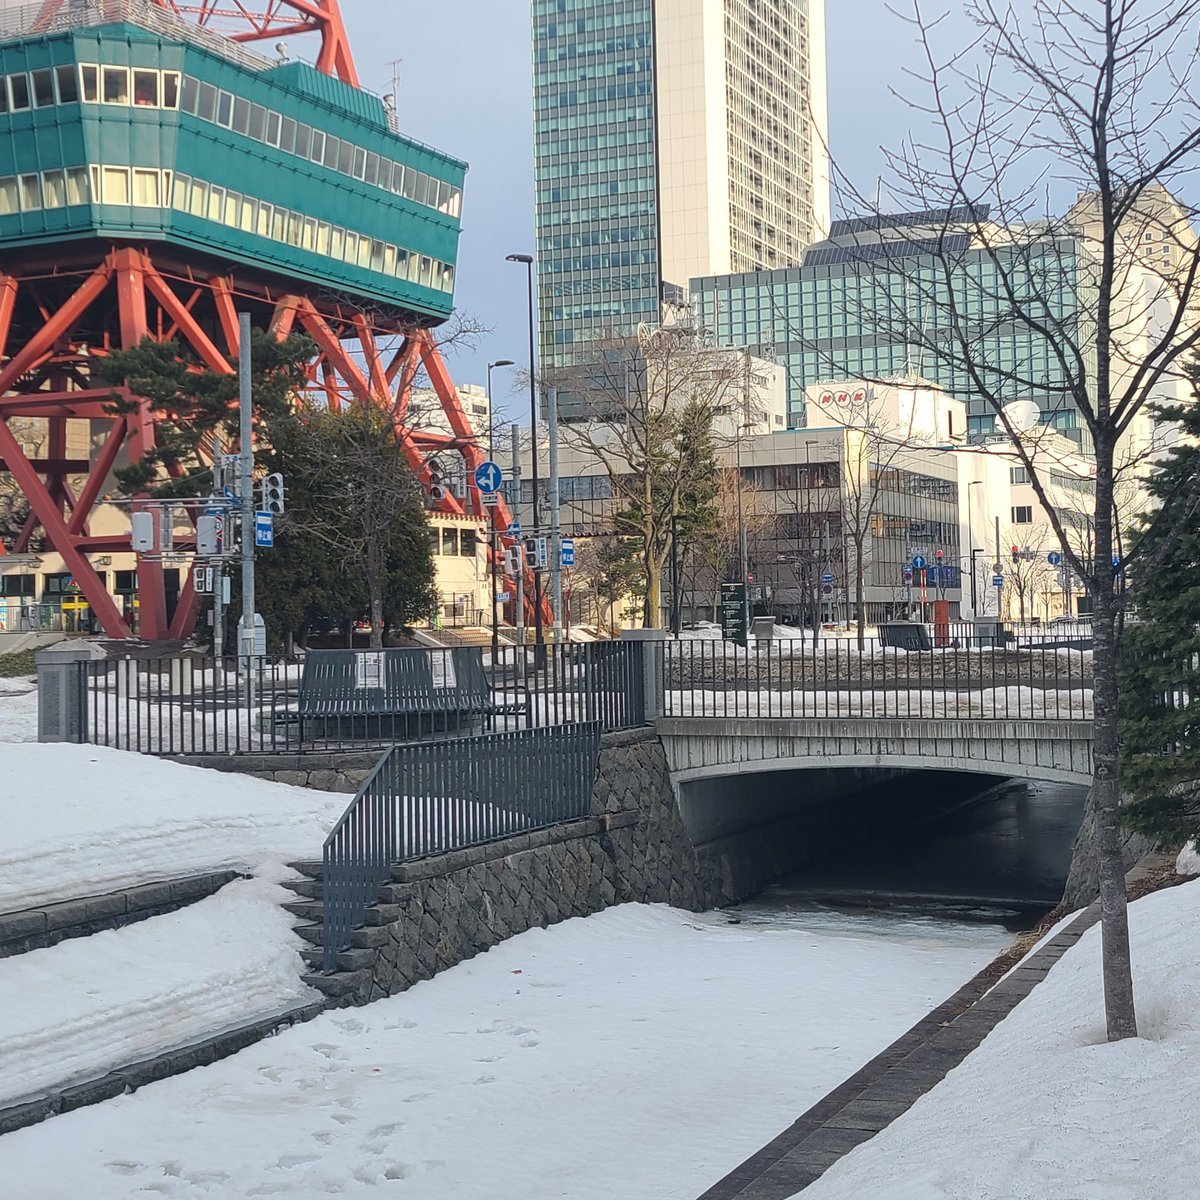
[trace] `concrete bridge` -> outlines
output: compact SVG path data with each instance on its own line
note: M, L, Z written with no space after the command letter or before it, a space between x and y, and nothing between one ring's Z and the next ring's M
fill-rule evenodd
M656 722L676 784L746 773L855 768L906 770L942 770L1090 785L1092 777L1092 728L1090 720L920 718L712 717L660 717Z

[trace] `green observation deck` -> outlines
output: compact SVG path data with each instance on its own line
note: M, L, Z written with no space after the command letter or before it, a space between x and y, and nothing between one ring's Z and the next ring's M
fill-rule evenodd
M380 98L347 85L300 61L271 62L176 19L157 16L149 22L77 23L42 34L0 32L0 256L20 248L96 239L169 244L406 311L423 324L434 324L451 314L465 164L397 132L394 115Z

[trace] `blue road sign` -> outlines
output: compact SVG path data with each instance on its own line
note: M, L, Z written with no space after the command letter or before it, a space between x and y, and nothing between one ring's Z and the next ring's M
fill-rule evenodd
M914 555L912 559L912 565L914 569L921 570L925 568L927 564L927 561L925 557L920 555Z
M499 491L503 483L503 473L499 465L491 461L485 461L476 468L474 475L475 484L479 491L485 494L491 494Z
M992 579L992 583L994 587L999 588L1003 587L1004 580L1002 575L994 575Z
M822 574L821 579L822 584L832 584L834 581L834 577L832 573L826 572Z
M274 544L273 515L268 512L255 512L255 546L259 548L272 548Z
M1058 567L1062 561L1062 556L1059 552L1054 551L1047 553L1047 561L1050 565Z
M573 538L561 538L561 567L573 567L575 564L575 550Z
M507 531L510 534L514 536L519 536L521 532L521 523L517 520L512 520L509 525Z
M1113 553L1111 561L1113 567L1116 568L1120 566L1120 557Z

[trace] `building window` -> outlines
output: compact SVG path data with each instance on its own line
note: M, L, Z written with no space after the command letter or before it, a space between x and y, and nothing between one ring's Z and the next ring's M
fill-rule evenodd
M450 527L443 527L442 531L442 540L441 553L445 556L454 556L458 554L458 529Z
M74 66L62 66L55 69L55 76L58 104L78 103L79 97L78 77Z
M1010 468L1010 484L1015 486L1029 484L1030 480L1028 470L1023 466Z
M477 539L477 535L475 529L463 529L460 535L460 555L464 557L474 557L476 553Z
M102 70L102 99L105 104L127 105L129 101L129 68L106 66Z
M1012 523L1015 525L1028 525L1033 523L1033 511L1032 506L1014 506L1012 509Z
M160 81L158 72L153 70L134 69L133 74L133 97L135 106L156 108L160 106Z

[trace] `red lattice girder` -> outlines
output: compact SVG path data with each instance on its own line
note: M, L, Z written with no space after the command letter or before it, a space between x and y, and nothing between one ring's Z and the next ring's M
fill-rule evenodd
M111 413L112 389L89 387L92 361L113 346L134 346L145 337L183 342L210 369L233 374L238 352L238 312L249 311L256 326L271 328L280 339L301 330L318 346L307 372L309 400L336 411L346 404L371 405L388 414L407 462L427 487L433 454L459 453L468 481L484 457L431 332L393 324L381 327L346 302L277 288L266 279L215 271L172 258L169 250L125 247L112 249L98 262L81 256L68 263L59 255L0 276L0 459L27 496L33 513L11 548L21 551L40 526L52 548L60 552L105 631L115 637L131 633L87 558L92 554L130 551L128 536L93 536L89 525L108 478L123 455L134 461L155 446L155 418L147 403L122 416ZM143 557L139 566L139 634L146 639L187 636L195 625L196 605L189 581L168 626L161 561ZM449 434L410 429L405 420L413 382L423 369L445 413ZM65 456L67 420L88 419L108 426L89 471ZM501 545L511 545L507 506L485 509L472 485L464 501L448 493L434 507L449 513L483 515L501 534ZM8 424L24 416L46 420L49 446L38 458L25 453ZM401 335L399 350L384 352L380 341ZM70 478L86 476L76 496Z
M322 45L316 63L318 69L358 88L359 81L338 0L196 0L190 3L185 0L150 0L154 5L237 42L275 41L294 35L314 33L320 36ZM46 28L58 14L69 13L72 0L43 0L34 23L34 29ZM128 0L99 0L105 20L119 20L128 15L131 7Z

